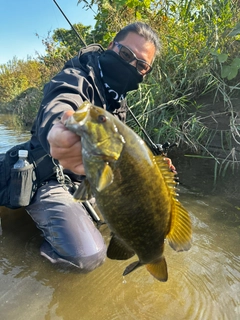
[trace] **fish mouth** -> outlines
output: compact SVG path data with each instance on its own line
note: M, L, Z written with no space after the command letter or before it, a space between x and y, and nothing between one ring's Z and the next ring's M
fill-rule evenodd
M90 111L93 106L90 102L86 101L79 107L79 108L72 116L75 120L77 122L81 125L84 124L84 123L87 118Z
M89 111L88 110L86 111L83 110L79 110L77 111L72 115L73 121L76 121L74 122L78 123L79 126L83 126L86 121Z
M80 108L66 120L64 124L65 124L66 127L75 132L78 132L80 128L82 132L83 130L84 132L84 126L88 117L89 113L90 110L92 105L88 102L84 102Z
M77 115L75 113L67 119L64 123L65 126L71 131L81 136L83 132L87 131L86 130L85 125L87 113L85 112L81 113L83 114ZM80 121L76 120L79 119Z

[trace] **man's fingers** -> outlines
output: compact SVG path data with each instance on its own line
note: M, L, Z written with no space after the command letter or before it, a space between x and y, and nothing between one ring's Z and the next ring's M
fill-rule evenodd
M69 161L65 159L61 160L59 160L60 165L64 168L65 168L78 175L85 175L85 170L83 165L81 161L78 161L73 164L69 165Z
M64 124L67 119L71 116L72 116L73 113L74 115L74 111L72 110L67 110L69 111L65 111L62 116L61 121L63 124Z
M166 161L168 165L170 170L175 174L177 174L176 168L175 167L172 163L171 159L169 158L164 158L164 161Z

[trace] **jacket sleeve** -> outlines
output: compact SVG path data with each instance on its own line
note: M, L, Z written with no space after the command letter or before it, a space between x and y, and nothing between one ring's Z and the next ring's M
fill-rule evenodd
M94 89L92 84L87 80L87 76L81 69L68 68L63 70L52 79L49 83L45 85L44 90L44 97L37 115L36 122L36 135L40 143L47 153L49 153L50 149L47 139L48 132L55 123L59 121L59 119L64 111L71 110L76 110L85 100L94 101Z

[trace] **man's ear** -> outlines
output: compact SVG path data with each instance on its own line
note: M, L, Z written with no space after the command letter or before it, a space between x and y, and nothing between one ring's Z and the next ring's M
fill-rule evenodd
M113 45L113 41L111 41L108 46L107 48L108 50L113 48L114 44Z

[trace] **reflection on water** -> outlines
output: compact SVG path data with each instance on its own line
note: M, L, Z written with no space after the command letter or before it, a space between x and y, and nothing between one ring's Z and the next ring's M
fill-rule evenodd
M221 193L215 194L204 193L208 185L210 190L211 181L204 170L200 175L201 181L196 189L194 174L189 177L189 181L185 178L184 163L181 163L181 171L180 178L188 188L180 186L180 199L184 206L189 210L193 224L193 245L189 252L175 253L166 242L165 254L169 273L169 279L165 284L156 280L142 267L123 278L122 273L125 268L135 257L127 261L112 261L107 259L105 263L95 271L85 275L79 274L74 270L63 270L49 262L39 255L39 249L41 242L41 237L30 217L21 209L13 211L0 207L0 216L2 220L2 235L0 235L0 320L39 320L43 319L52 320L94 319L99 320L131 319L150 320L154 319L161 320L193 320L224 319L235 320L240 319L240 206L238 198L229 198L225 196L224 184ZM109 230L103 225L101 230L106 240L109 241ZM194 170L199 172L201 167L196 165ZM186 172L191 172L188 164ZM199 190L204 180L204 188Z
M222 199L182 191L181 201L190 212L193 223L193 245L190 252L176 253L166 244L166 256L169 272L169 280L165 283L158 282L142 267L124 278L120 275L129 262L123 262L107 260L104 265L86 276L73 271L62 270L51 264L39 255L38 249L41 242L41 238L32 221L23 210L10 211L2 207L0 213L2 218L3 232L1 237L0 282L0 311L1 319L94 319L187 319L240 319L240 249L239 244L240 224L239 209L236 204ZM102 231L107 241L109 235L107 229L103 227Z
M29 132L28 131L24 132L18 132L13 128L5 125L5 123L9 123L9 117L11 117L11 115L0 115L0 153L4 153L5 152L13 146L17 144L28 140L30 136Z

